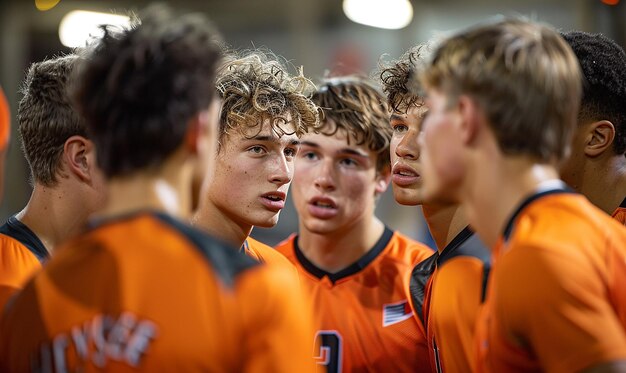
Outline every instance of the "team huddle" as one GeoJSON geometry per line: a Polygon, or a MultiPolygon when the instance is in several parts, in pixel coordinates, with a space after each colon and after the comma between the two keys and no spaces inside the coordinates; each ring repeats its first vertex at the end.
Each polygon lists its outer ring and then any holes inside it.
{"type": "MultiPolygon", "coordinates": [[[[559,32],[547,25],[515,17],[479,24],[442,39],[417,45],[396,60],[382,61],[371,76],[330,76],[317,83],[266,48],[241,51],[227,48],[208,19],[199,13],[179,14],[160,4],[141,11],[128,29],[102,25],[104,34],[68,55],[33,63],[26,75],[16,117],[23,153],[30,167],[33,190],[28,204],[0,227],[0,372],[148,371],[163,372],[626,372],[626,52],[606,36],[577,31],[559,32]],[[421,205],[436,251],[388,226],[375,215],[377,200],[390,186],[398,204],[421,205]],[[298,230],[273,248],[250,237],[253,227],[275,227],[290,191],[298,216],[298,230]]],[[[0,171],[9,141],[9,111],[0,93],[0,171]]]]}

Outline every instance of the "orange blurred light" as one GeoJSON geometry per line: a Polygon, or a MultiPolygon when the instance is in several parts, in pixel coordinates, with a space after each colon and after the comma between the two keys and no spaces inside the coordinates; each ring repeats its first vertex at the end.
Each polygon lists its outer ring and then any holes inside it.
{"type": "Polygon", "coordinates": [[[617,5],[620,1],[621,0],[601,0],[604,4],[608,5],[613,6],[617,5]]]}
{"type": "Polygon", "coordinates": [[[61,0],[35,0],[35,5],[38,10],[42,11],[46,11],[51,9],[55,7],[60,1],[61,0]]]}

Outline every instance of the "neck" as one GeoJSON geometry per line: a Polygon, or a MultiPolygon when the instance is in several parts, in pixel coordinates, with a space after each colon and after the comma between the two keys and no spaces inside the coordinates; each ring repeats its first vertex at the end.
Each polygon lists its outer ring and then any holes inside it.
{"type": "Polygon", "coordinates": [[[217,207],[217,206],[207,199],[198,210],[192,219],[194,225],[213,236],[231,244],[237,248],[241,247],[246,239],[252,231],[253,225],[245,222],[237,222],[236,218],[231,216],[226,212],[217,207]]]}
{"type": "Polygon", "coordinates": [[[441,253],[445,248],[468,224],[467,220],[460,205],[456,205],[440,206],[428,204],[422,206],[423,212],[431,234],[437,246],[438,251],[441,253]]]}
{"type": "Polygon", "coordinates": [[[310,231],[300,222],[298,242],[300,248],[305,257],[319,268],[331,273],[335,273],[347,267],[355,262],[373,248],[384,232],[385,226],[380,220],[373,216],[369,220],[367,224],[359,224],[342,231],[336,231],[329,234],[320,234],[310,231]]]}
{"type": "Polygon", "coordinates": [[[175,153],[159,168],[135,172],[129,176],[111,178],[108,183],[108,200],[99,217],[117,216],[140,210],[151,210],[160,211],[183,220],[189,220],[191,212],[191,188],[193,167],[191,163],[185,161],[185,154],[179,151],[175,153]]]}
{"type": "Polygon", "coordinates": [[[626,158],[623,156],[612,156],[606,160],[598,159],[597,162],[591,162],[586,166],[585,173],[594,177],[587,177],[580,186],[578,191],[585,196],[595,205],[606,213],[610,215],[617,209],[626,196],[626,158]]]}
{"type": "Polygon", "coordinates": [[[35,233],[50,254],[58,245],[82,231],[88,216],[92,212],[86,206],[79,190],[73,190],[64,184],[71,181],[60,180],[55,187],[46,187],[36,182],[30,200],[24,209],[15,216],[19,220],[35,233]]]}
{"type": "Polygon", "coordinates": [[[558,174],[554,165],[538,164],[529,159],[521,157],[507,157],[501,156],[497,159],[488,161],[485,159],[475,163],[475,182],[472,189],[467,189],[463,198],[465,211],[471,226],[476,230],[487,247],[493,248],[500,238],[509,219],[522,202],[526,198],[535,192],[541,183],[551,180],[558,180],[558,174]],[[483,166],[490,163],[490,167],[483,166]]]}

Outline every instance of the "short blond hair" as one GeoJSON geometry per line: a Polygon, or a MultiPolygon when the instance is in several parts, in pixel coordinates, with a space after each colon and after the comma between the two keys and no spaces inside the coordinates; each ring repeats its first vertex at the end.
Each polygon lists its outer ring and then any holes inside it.
{"type": "Polygon", "coordinates": [[[450,98],[450,105],[461,95],[467,95],[474,99],[483,110],[496,137],[502,152],[509,155],[529,155],[542,162],[553,162],[561,160],[568,154],[571,137],[574,131],[581,95],[581,74],[576,56],[557,32],[548,26],[518,18],[503,20],[471,28],[444,40],[435,51],[429,64],[421,76],[421,81],[425,87],[439,90],[450,98]]]}

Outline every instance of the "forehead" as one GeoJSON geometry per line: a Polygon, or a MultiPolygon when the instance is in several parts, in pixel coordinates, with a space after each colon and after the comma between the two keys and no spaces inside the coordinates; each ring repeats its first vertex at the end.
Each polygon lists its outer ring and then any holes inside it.
{"type": "Polygon", "coordinates": [[[270,136],[278,138],[285,137],[289,137],[296,132],[297,126],[292,120],[292,116],[288,111],[279,115],[271,115],[257,113],[246,117],[238,121],[236,127],[228,131],[228,135],[240,135],[234,137],[249,138],[263,136],[270,136]]]}
{"type": "Polygon", "coordinates": [[[289,122],[288,122],[274,118],[270,119],[265,119],[262,123],[249,126],[241,123],[236,130],[232,130],[225,134],[222,142],[239,142],[251,140],[257,140],[270,142],[290,144],[298,142],[298,136],[294,133],[295,126],[289,122]]]}
{"type": "Polygon", "coordinates": [[[391,120],[397,119],[395,120],[416,119],[423,119],[425,115],[428,111],[428,107],[425,105],[412,105],[407,108],[406,112],[400,112],[394,111],[391,116],[391,120]]]}
{"type": "Polygon", "coordinates": [[[366,143],[358,145],[353,137],[347,135],[346,131],[340,128],[335,134],[330,136],[318,133],[309,133],[304,135],[300,140],[303,147],[313,147],[319,151],[331,154],[349,153],[358,154],[367,157],[375,158],[376,154],[368,148],[366,143]]]}

